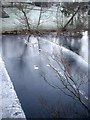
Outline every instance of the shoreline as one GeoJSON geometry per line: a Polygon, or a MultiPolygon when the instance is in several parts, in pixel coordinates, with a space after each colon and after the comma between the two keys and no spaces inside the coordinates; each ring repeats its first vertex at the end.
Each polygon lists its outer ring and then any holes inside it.
{"type": "Polygon", "coordinates": [[[41,30],[33,29],[29,30],[25,29],[21,30],[14,30],[8,31],[10,30],[6,31],[0,33],[2,35],[11,35],[9,34],[18,35],[39,35],[53,33],[61,34],[66,33],[64,34],[69,33],[77,33],[86,31],[90,31],[87,29],[78,29],[80,30],[74,29],[64,29],[62,28],[58,30],[56,29],[39,29],[41,30]]]}
{"type": "Polygon", "coordinates": [[[16,93],[12,82],[7,71],[5,67],[4,61],[2,59],[0,55],[0,85],[2,89],[0,91],[0,100],[1,98],[0,102],[1,100],[0,105],[0,120],[3,118],[22,118],[26,120],[26,118],[24,112],[22,108],[19,100],[16,93]]]}

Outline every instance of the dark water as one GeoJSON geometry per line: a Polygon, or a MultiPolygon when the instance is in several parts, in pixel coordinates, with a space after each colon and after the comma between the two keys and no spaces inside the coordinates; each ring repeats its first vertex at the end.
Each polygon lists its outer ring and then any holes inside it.
{"type": "MultiPolygon", "coordinates": [[[[28,39],[28,36],[20,35],[3,35],[2,38],[2,52],[3,58],[5,62],[7,70],[14,85],[16,92],[21,103],[23,109],[27,118],[48,118],[54,116],[56,110],[59,114],[59,117],[83,117],[87,116],[87,112],[84,108],[79,102],[64,94],[62,91],[55,88],[52,86],[59,86],[60,88],[64,87],[60,83],[60,78],[58,78],[55,72],[50,66],[49,64],[50,62],[55,65],[55,67],[59,69],[59,66],[50,58],[54,55],[53,52],[57,53],[58,47],[59,46],[55,44],[61,44],[65,47],[71,50],[76,52],[77,54],[81,55],[83,60],[87,61],[87,44],[83,46],[83,42],[82,42],[86,37],[87,39],[87,35],[86,33],[80,38],[73,38],[69,40],[69,36],[67,40],[64,36],[60,36],[60,37],[56,39],[55,37],[51,36],[38,37],[30,36],[28,39]],[[77,43],[73,41],[75,41],[76,39],[77,43]],[[82,54],[83,52],[84,50],[84,54],[82,54]],[[49,85],[47,81],[49,81],[49,85]]],[[[62,69],[61,72],[63,72],[62,69]]]]}

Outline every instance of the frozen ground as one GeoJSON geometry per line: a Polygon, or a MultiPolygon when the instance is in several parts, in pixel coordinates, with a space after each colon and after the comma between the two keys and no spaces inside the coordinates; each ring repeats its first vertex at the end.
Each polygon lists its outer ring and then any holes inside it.
{"type": "Polygon", "coordinates": [[[0,58],[0,120],[3,118],[25,118],[25,115],[21,107],[20,103],[14,90],[14,88],[11,81],[9,76],[5,68],[4,62],[3,61],[1,57],[0,58]]]}

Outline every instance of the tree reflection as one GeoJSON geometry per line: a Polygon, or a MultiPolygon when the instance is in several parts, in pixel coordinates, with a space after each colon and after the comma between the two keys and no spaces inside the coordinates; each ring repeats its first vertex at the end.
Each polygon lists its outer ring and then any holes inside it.
{"type": "Polygon", "coordinates": [[[77,106],[78,105],[74,102],[73,104],[63,103],[59,100],[53,105],[48,102],[47,99],[46,99],[42,96],[40,96],[39,99],[40,106],[48,113],[50,118],[54,119],[59,118],[59,119],[62,118],[74,118],[76,116],[81,117],[79,118],[86,117],[87,117],[86,114],[83,114],[83,115],[79,113],[77,106]]]}
{"type": "Polygon", "coordinates": [[[41,50],[40,40],[39,37],[37,37],[38,47],[39,53],[41,50]]]}
{"type": "Polygon", "coordinates": [[[28,45],[31,35],[28,35],[24,45],[23,51],[20,57],[21,59],[25,56],[27,49],[28,45]]]}
{"type": "MultiPolygon", "coordinates": [[[[85,73],[80,70],[82,69],[78,67],[80,66],[76,66],[76,68],[75,68],[77,72],[72,74],[73,69],[72,68],[76,61],[74,60],[76,59],[71,56],[74,54],[69,55],[69,58],[66,54],[66,57],[64,52],[61,48],[63,48],[63,47],[60,48],[60,52],[57,53],[53,52],[52,55],[48,54],[49,53],[44,53],[45,56],[46,54],[47,60],[48,58],[50,68],[52,68],[52,69],[57,76],[60,83],[61,84],[54,84],[49,80],[47,78],[45,73],[43,71],[42,77],[44,78],[45,82],[49,84],[52,87],[56,89],[60,90],[66,95],[74,99],[74,100],[78,100],[81,104],[88,112],[89,114],[90,112],[90,108],[88,106],[88,97],[87,95],[88,93],[85,94],[84,91],[86,89],[82,90],[84,87],[88,87],[88,67],[85,73]],[[59,67],[59,69],[55,66],[56,62],[59,67]],[[61,86],[62,83],[62,88],[61,86]],[[53,60],[53,64],[52,62],[53,60]]],[[[70,54],[69,52],[68,54],[70,54]]],[[[55,52],[55,49],[54,50],[55,52]]]]}
{"type": "Polygon", "coordinates": [[[69,33],[66,34],[68,35],[62,34],[64,35],[58,35],[59,39],[59,45],[61,45],[73,51],[78,54],[80,54],[81,44],[81,37],[82,37],[81,33],[76,34],[78,33],[74,33],[74,35],[72,35],[72,33],[67,34],[69,33]]]}

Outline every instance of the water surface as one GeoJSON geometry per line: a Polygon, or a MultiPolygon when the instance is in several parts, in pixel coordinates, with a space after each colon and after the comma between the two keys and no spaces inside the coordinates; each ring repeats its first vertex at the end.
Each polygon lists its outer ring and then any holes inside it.
{"type": "MultiPolygon", "coordinates": [[[[54,68],[60,69],[63,75],[63,72],[58,64],[53,60],[52,61],[52,56],[59,53],[59,46],[62,44],[65,48],[69,49],[74,52],[78,55],[80,55],[82,59],[86,62],[87,62],[88,54],[87,45],[88,39],[87,32],[83,32],[82,37],[74,38],[76,37],[70,37],[62,36],[62,35],[58,37],[57,38],[52,35],[38,36],[33,36],[33,35],[28,37],[28,35],[3,35],[2,38],[2,50],[3,58],[5,62],[7,70],[14,85],[17,94],[27,118],[41,118],[41,117],[45,118],[52,117],[52,113],[56,110],[60,112],[60,116],[63,117],[81,117],[87,116],[87,113],[83,106],[77,101],[64,94],[62,91],[52,87],[57,85],[62,88],[62,84],[60,82],[60,78],[58,78],[56,73],[55,72],[50,66],[50,62],[56,67],[54,68]],[[47,81],[49,81],[50,85],[49,85],[47,81]]],[[[85,92],[86,92],[87,86],[82,87],[85,88],[85,92]]]]}

